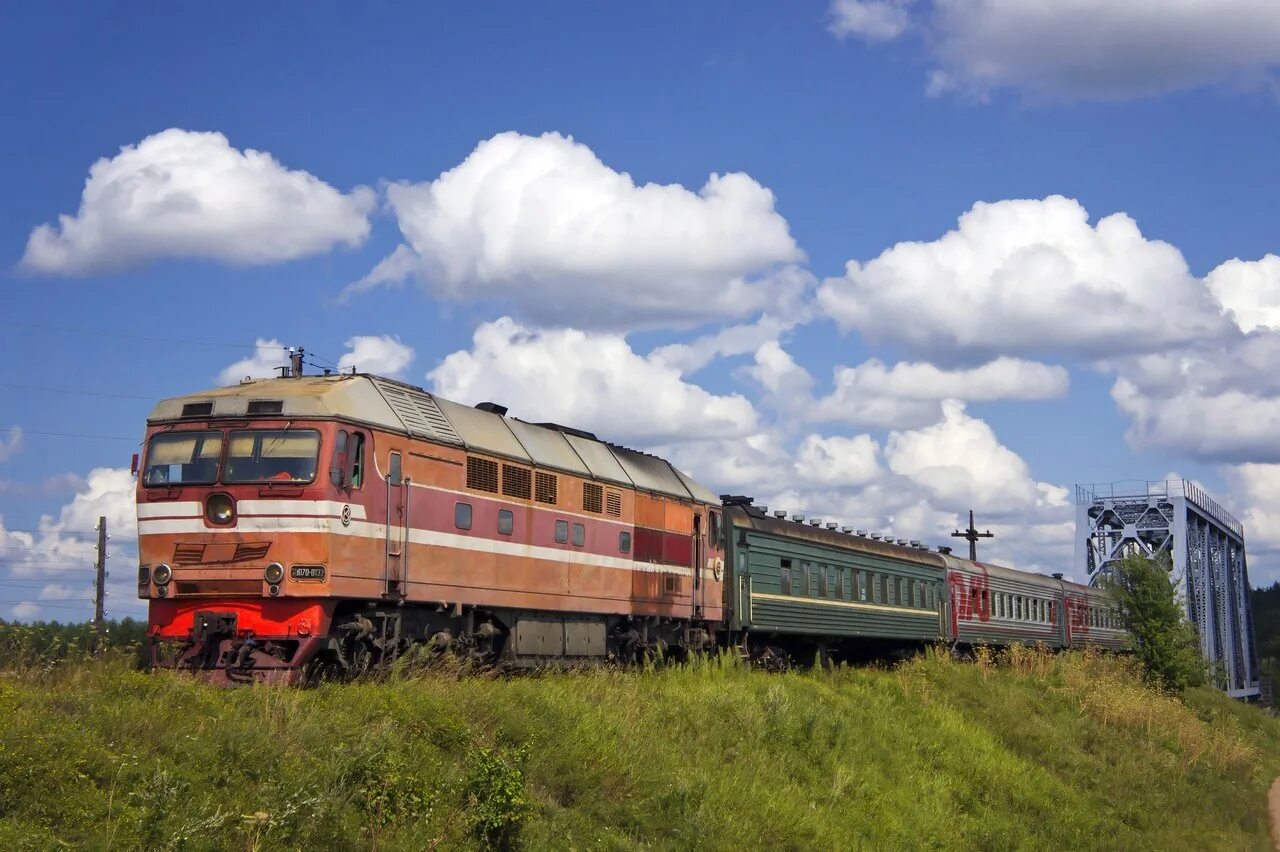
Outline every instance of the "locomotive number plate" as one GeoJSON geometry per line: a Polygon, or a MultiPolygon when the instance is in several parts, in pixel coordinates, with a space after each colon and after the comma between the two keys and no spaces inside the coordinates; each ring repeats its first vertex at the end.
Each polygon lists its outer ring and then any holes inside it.
{"type": "Polygon", "coordinates": [[[290,570],[291,578],[295,580],[323,580],[325,577],[325,568],[322,566],[293,566],[290,570]]]}

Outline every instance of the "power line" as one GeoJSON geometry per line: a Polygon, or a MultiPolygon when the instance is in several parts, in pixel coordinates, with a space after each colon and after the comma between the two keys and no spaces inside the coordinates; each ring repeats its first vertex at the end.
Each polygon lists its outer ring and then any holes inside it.
{"type": "Polygon", "coordinates": [[[0,324],[13,327],[35,329],[47,331],[54,331],[73,334],[83,334],[154,343],[162,343],[256,350],[262,347],[252,344],[203,341],[199,340],[152,337],[111,332],[94,329],[83,329],[32,323],[21,323],[3,320],[0,324]]]}
{"type": "Polygon", "coordinates": [[[65,437],[110,440],[133,441],[141,443],[138,439],[129,437],[86,434],[31,430],[20,427],[11,427],[7,428],[0,428],[0,432],[19,432],[24,435],[35,435],[65,437]]]}
{"type": "Polygon", "coordinates": [[[39,600],[27,600],[0,600],[0,605],[14,606],[24,604],[41,608],[58,609],[70,609],[79,610],[84,608],[89,604],[72,605],[52,604],[43,602],[39,600]]]}
{"type": "Polygon", "coordinates": [[[130,399],[149,401],[154,401],[157,397],[152,397],[137,395],[113,393],[42,386],[10,383],[0,383],[0,387],[23,390],[28,390],[109,398],[130,399]]]}

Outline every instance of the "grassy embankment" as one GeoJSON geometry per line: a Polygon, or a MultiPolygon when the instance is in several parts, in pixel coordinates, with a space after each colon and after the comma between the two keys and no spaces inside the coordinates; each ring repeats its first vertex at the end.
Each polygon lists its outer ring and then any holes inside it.
{"type": "Polygon", "coordinates": [[[1024,650],[973,665],[933,654],[890,670],[848,670],[770,675],[722,659],[651,671],[614,671],[505,678],[432,674],[304,691],[254,688],[222,692],[167,673],[136,673],[124,662],[13,666],[0,677],[0,848],[309,848],[448,849],[507,844],[535,848],[845,849],[850,848],[1266,848],[1265,790],[1280,770],[1280,722],[1207,690],[1192,691],[1183,702],[1148,691],[1125,662],[1078,653],[1056,657],[1024,650]]]}

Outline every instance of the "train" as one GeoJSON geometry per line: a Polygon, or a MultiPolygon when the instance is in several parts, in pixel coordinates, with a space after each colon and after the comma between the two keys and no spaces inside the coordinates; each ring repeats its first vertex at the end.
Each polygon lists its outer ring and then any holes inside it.
{"type": "Polygon", "coordinates": [[[152,665],[185,669],[214,683],[297,683],[361,675],[415,648],[514,668],[634,662],[650,655],[680,656],[728,647],[774,665],[804,659],[845,660],[943,642],[958,646],[1042,642],[1049,646],[1123,648],[1126,637],[1107,593],[1065,580],[967,559],[913,542],[887,540],[766,509],[747,496],[716,494],[662,458],[612,443],[577,428],[511,418],[499,404],[462,405],[392,378],[353,372],[304,375],[297,358],[283,375],[161,400],[148,417],[142,452],[134,457],[139,547],[137,595],[148,602],[148,652],[152,665]]]}

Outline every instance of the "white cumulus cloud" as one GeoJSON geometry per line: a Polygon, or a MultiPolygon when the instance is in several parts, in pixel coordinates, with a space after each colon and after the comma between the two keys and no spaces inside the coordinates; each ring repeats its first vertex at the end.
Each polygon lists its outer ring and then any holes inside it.
{"type": "Polygon", "coordinates": [[[279,340],[258,338],[255,342],[255,348],[252,355],[230,364],[219,373],[217,380],[221,385],[233,385],[246,378],[268,378],[280,375],[279,368],[290,364],[287,349],[279,340]]]}
{"type": "Polygon", "coordinates": [[[1225,309],[1229,311],[1242,331],[1248,332],[1258,329],[1280,329],[1280,256],[1268,254],[1258,261],[1248,261],[1233,259],[1222,264],[1210,272],[1205,281],[1209,288],[1225,309]]]}
{"type": "Polygon", "coordinates": [[[369,216],[377,200],[372,190],[361,186],[346,195],[309,173],[286,168],[267,152],[235,149],[221,133],[187,131],[174,127],[122,148],[117,157],[100,159],[91,166],[76,215],[60,215],[57,224],[42,224],[31,232],[22,262],[24,268],[39,273],[82,274],[137,265],[156,259],[186,257],[210,259],[240,265],[268,264],[326,252],[339,245],[359,246],[370,232],[369,216]]]}
{"type": "Polygon", "coordinates": [[[394,377],[399,375],[413,361],[414,349],[400,342],[395,336],[381,335],[383,336],[355,336],[346,341],[346,346],[350,351],[341,356],[338,363],[340,371],[350,370],[353,366],[357,371],[394,377]]]}
{"type": "Polygon", "coordinates": [[[541,323],[588,328],[627,328],[642,325],[695,325],[708,319],[751,315],[797,296],[794,276],[774,273],[803,257],[774,203],[774,194],[744,173],[713,174],[696,193],[678,184],[637,184],[629,174],[607,167],[587,146],[554,132],[535,137],[506,132],[480,143],[461,164],[426,183],[389,185],[386,195],[406,242],[347,293],[401,279],[412,269],[440,296],[456,300],[492,300],[516,306],[523,315],[541,323]]]}
{"type": "Polygon", "coordinates": [[[1087,356],[1155,350],[1224,333],[1230,325],[1202,281],[1192,275],[1179,249],[1167,243],[1145,238],[1132,218],[1117,212],[1090,225],[1087,211],[1075,200],[1053,195],[1042,200],[1010,200],[978,204],[959,218],[958,227],[933,242],[901,242],[866,263],[850,261],[845,276],[826,280],[818,291],[819,305],[844,329],[856,329],[866,340],[899,342],[917,351],[967,359],[1045,352],[1067,352],[1087,356]]]}
{"type": "Polygon", "coordinates": [[[922,488],[932,500],[957,510],[970,507],[979,507],[989,511],[1027,510],[1044,506],[1067,507],[1067,490],[1062,487],[1035,481],[1025,460],[999,442],[989,424],[965,413],[963,405],[952,400],[943,404],[944,420],[916,431],[892,433],[887,440],[884,453],[889,468],[922,488]]]}
{"type": "Polygon", "coordinates": [[[13,426],[7,431],[0,431],[0,462],[3,462],[22,450],[24,443],[24,433],[20,426],[13,426]]]}
{"type": "Polygon", "coordinates": [[[756,413],[750,402],[740,395],[716,395],[684,380],[680,371],[657,358],[638,355],[621,335],[567,329],[534,331],[506,317],[480,326],[474,334],[472,348],[449,355],[427,375],[436,394],[464,403],[493,401],[507,406],[513,416],[532,421],[553,421],[597,432],[606,439],[650,442],[747,435],[756,427],[756,413]]]}
{"type": "Polygon", "coordinates": [[[887,41],[897,38],[905,32],[910,24],[910,16],[907,9],[908,0],[833,0],[830,7],[828,28],[831,33],[841,38],[855,36],[871,41],[887,41]]]}
{"type": "Polygon", "coordinates": [[[1280,64],[1280,5],[1271,0],[1161,0],[1155,3],[1132,0],[935,0],[930,25],[932,52],[939,67],[933,78],[934,89],[956,88],[980,94],[1007,87],[1051,97],[1071,99],[1115,99],[1154,94],[1231,80],[1257,84],[1266,80],[1280,64]]]}
{"type": "Polygon", "coordinates": [[[829,31],[838,37],[858,36],[869,41],[891,41],[914,29],[924,34],[919,43],[933,63],[928,85],[931,94],[955,91],[981,98],[1004,88],[1042,98],[1065,100],[1117,100],[1221,83],[1250,87],[1273,83],[1280,65],[1280,4],[1267,0],[966,0],[833,0],[829,8],[829,31]]]}
{"type": "Polygon", "coordinates": [[[975,401],[1049,399],[1067,394],[1069,378],[1066,368],[1013,358],[1002,357],[975,368],[947,370],[925,362],[900,362],[891,366],[876,358],[852,367],[840,366],[834,370],[834,391],[816,402],[812,417],[816,420],[847,422],[882,428],[901,428],[926,425],[941,419],[941,401],[948,399],[975,401]]]}

